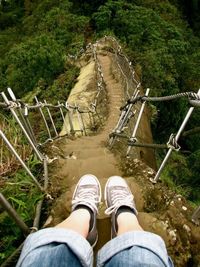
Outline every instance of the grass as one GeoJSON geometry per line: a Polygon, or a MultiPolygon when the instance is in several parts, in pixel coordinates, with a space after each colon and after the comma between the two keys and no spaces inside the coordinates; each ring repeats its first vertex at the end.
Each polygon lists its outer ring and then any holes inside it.
{"type": "MultiPolygon", "coordinates": [[[[17,212],[23,221],[31,228],[35,214],[35,209],[38,202],[42,197],[42,194],[35,185],[30,177],[25,170],[21,168],[20,164],[13,154],[9,150],[2,138],[0,138],[0,184],[2,188],[1,192],[17,212]]],[[[43,166],[32,153],[32,150],[20,128],[12,116],[6,111],[0,111],[0,128],[25,163],[38,180],[42,185],[43,173],[43,166]]],[[[74,84],[79,73],[79,68],[68,63],[66,63],[65,69],[66,69],[65,73],[61,74],[49,87],[41,81],[35,89],[27,94],[22,100],[27,103],[34,103],[34,95],[38,97],[39,101],[46,99],[48,103],[57,104],[57,101],[65,102],[74,84]]],[[[9,215],[0,206],[0,265],[11,255],[20,244],[24,241],[25,237],[22,232],[9,215]]],[[[38,143],[42,143],[48,138],[48,134],[41,116],[38,111],[29,111],[29,119],[38,143]]],[[[62,118],[59,110],[51,109],[51,113],[58,131],[62,129],[62,118]]],[[[52,135],[55,135],[46,110],[44,108],[43,110],[48,123],[51,128],[52,135]]]]}
{"type": "MultiPolygon", "coordinates": [[[[6,137],[11,143],[16,150],[17,152],[24,161],[28,158],[32,150],[30,146],[27,143],[21,130],[14,120],[15,119],[11,118],[6,114],[0,113],[0,123],[1,129],[4,134],[6,137]]],[[[0,140],[1,147],[0,145],[0,176],[5,176],[19,168],[19,164],[17,160],[13,154],[11,154],[7,147],[2,138],[0,140]]]]}
{"type": "MultiPolygon", "coordinates": [[[[17,159],[15,157],[9,150],[1,137],[0,142],[0,177],[1,192],[20,216],[23,221],[31,228],[35,213],[35,209],[37,202],[41,199],[42,195],[38,190],[31,178],[21,166],[17,159]]],[[[27,142],[21,130],[14,120],[7,113],[0,113],[0,123],[1,129],[22,159],[31,170],[34,175],[39,179],[38,174],[43,172],[41,170],[42,166],[35,156],[31,154],[32,150],[30,146],[27,142]]],[[[2,264],[7,257],[19,246],[24,239],[24,235],[12,219],[7,213],[7,212],[0,208],[0,264],[2,264]]]]}
{"type": "MultiPolygon", "coordinates": [[[[164,169],[161,175],[161,180],[170,188],[175,192],[182,195],[183,196],[189,201],[194,203],[194,205],[198,205],[200,202],[200,198],[198,193],[199,191],[199,187],[194,188],[190,185],[191,183],[191,172],[188,167],[187,162],[185,158],[181,153],[173,152],[164,169]]],[[[158,163],[161,164],[161,160],[159,157],[158,163]]]]}
{"type": "MultiPolygon", "coordinates": [[[[32,181],[30,176],[22,169],[18,169],[15,173],[5,178],[4,179],[4,184],[2,190],[2,194],[6,197],[9,202],[15,209],[23,221],[31,228],[35,213],[35,208],[38,202],[42,197],[42,193],[38,191],[38,189],[32,181]]],[[[24,239],[24,235],[19,228],[15,223],[12,218],[8,215],[6,211],[1,210],[0,217],[0,263],[1,265],[9,255],[15,251],[16,247],[18,247],[24,239]]],[[[30,167],[31,166],[34,173],[41,173],[38,171],[42,165],[34,158],[36,157],[31,157],[27,163],[30,167]]]]}

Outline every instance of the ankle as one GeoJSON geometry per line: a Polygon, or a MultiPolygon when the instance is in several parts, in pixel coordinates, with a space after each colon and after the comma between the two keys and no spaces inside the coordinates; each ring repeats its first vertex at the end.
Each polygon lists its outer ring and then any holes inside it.
{"type": "Polygon", "coordinates": [[[119,207],[119,208],[116,213],[116,220],[118,216],[122,213],[127,212],[132,214],[137,215],[137,214],[136,210],[133,209],[128,206],[122,205],[124,206],[119,207]]]}
{"type": "Polygon", "coordinates": [[[117,225],[117,235],[120,235],[127,232],[134,231],[143,231],[143,230],[139,223],[135,214],[130,212],[123,212],[118,215],[116,219],[117,225]]]}
{"type": "Polygon", "coordinates": [[[63,228],[67,229],[72,230],[80,234],[84,237],[86,238],[89,232],[90,216],[90,214],[88,210],[86,209],[77,209],[72,212],[69,217],[59,224],[55,226],[57,227],[55,228],[63,228]]]}
{"type": "Polygon", "coordinates": [[[93,226],[94,222],[94,215],[93,211],[87,206],[82,204],[80,205],[79,205],[75,208],[73,212],[76,211],[80,210],[84,210],[88,211],[89,215],[90,213],[89,228],[89,232],[90,232],[93,226]]]}

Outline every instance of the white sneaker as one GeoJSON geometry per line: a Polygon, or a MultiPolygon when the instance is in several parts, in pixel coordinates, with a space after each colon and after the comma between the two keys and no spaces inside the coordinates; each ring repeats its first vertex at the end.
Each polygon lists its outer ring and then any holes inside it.
{"type": "Polygon", "coordinates": [[[101,200],[101,188],[100,184],[98,180],[94,175],[88,174],[81,177],[77,185],[73,194],[72,201],[72,211],[74,211],[79,205],[83,205],[90,209],[92,215],[91,216],[92,226],[90,226],[90,229],[87,238],[88,242],[94,247],[96,245],[98,238],[98,234],[96,224],[96,219],[98,211],[98,206],[101,200]]]}
{"type": "Polygon", "coordinates": [[[124,179],[122,177],[118,176],[113,176],[108,179],[108,180],[106,184],[104,192],[104,196],[106,203],[107,208],[105,212],[106,215],[111,215],[111,225],[112,223],[111,234],[112,238],[114,238],[117,234],[116,226],[117,226],[116,218],[116,214],[119,208],[123,206],[123,207],[127,207],[131,209],[136,216],[137,212],[134,200],[134,197],[128,185],[124,179]]]}

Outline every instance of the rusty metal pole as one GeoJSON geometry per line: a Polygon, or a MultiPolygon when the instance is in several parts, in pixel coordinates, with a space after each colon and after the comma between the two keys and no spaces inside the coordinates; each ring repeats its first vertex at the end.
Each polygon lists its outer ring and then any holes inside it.
{"type": "Polygon", "coordinates": [[[6,199],[3,195],[4,194],[0,193],[0,203],[1,205],[14,220],[19,227],[20,227],[23,232],[23,233],[28,234],[30,233],[30,229],[29,228],[20,217],[15,210],[6,199]]]}
{"type": "MultiPolygon", "coordinates": [[[[167,162],[167,161],[171,154],[173,149],[171,148],[170,147],[159,169],[154,179],[150,179],[150,180],[152,183],[156,183],[159,180],[160,176],[161,173],[167,162]]],[[[194,109],[194,107],[190,107],[190,108],[185,117],[180,127],[178,132],[175,137],[175,139],[177,142],[186,125],[194,109]]],[[[200,96],[200,88],[197,94],[200,96]]]]}
{"type": "Polygon", "coordinates": [[[66,131],[68,135],[68,131],[66,122],[62,108],[60,103],[58,100],[58,105],[61,107],[59,107],[61,115],[63,122],[64,127],[66,130],[66,131]]]}
{"type": "MultiPolygon", "coordinates": [[[[133,131],[132,135],[130,139],[130,141],[134,140],[136,138],[136,134],[141,120],[143,112],[145,107],[146,102],[145,100],[142,104],[137,120],[133,131]]],[[[133,146],[128,146],[127,152],[127,156],[128,156],[132,147],[133,146]]],[[[148,96],[150,90],[148,87],[145,94],[145,96],[148,96]]]]}
{"type": "MultiPolygon", "coordinates": [[[[46,109],[48,113],[51,123],[53,127],[54,131],[57,137],[58,135],[58,133],[53,120],[50,110],[47,106],[46,109]]],[[[47,102],[48,101],[44,100],[44,103],[47,104],[47,102]]]]}
{"type": "Polygon", "coordinates": [[[3,139],[6,144],[11,152],[12,152],[21,164],[23,167],[31,177],[40,190],[43,191],[43,189],[35,177],[30,170],[26,165],[19,155],[9,141],[1,130],[0,131],[0,135],[3,139]]]}
{"type": "MultiPolygon", "coordinates": [[[[19,114],[21,118],[23,125],[33,142],[35,146],[37,146],[37,142],[33,132],[33,130],[28,119],[28,110],[26,106],[25,109],[25,113],[23,113],[23,111],[20,105],[19,110],[19,114]]],[[[12,100],[17,103],[17,100],[15,95],[11,88],[7,88],[7,90],[12,100]]]]}
{"type": "Polygon", "coordinates": [[[71,109],[68,109],[67,105],[67,101],[66,103],[65,107],[66,106],[68,118],[70,127],[70,132],[73,136],[75,133],[73,122],[73,118],[72,114],[71,109]]]}
{"type": "MultiPolygon", "coordinates": [[[[35,145],[27,132],[19,119],[14,109],[15,108],[10,107],[10,110],[14,117],[17,122],[25,135],[29,142],[39,159],[41,161],[43,160],[43,156],[39,151],[35,145]]],[[[10,103],[10,102],[6,96],[5,93],[1,92],[1,94],[5,102],[5,103],[9,105],[10,103]]]]}
{"type": "MultiPolygon", "coordinates": [[[[51,133],[50,132],[49,127],[43,112],[41,107],[39,107],[39,110],[43,120],[48,133],[50,139],[52,139],[51,133]]],[[[36,96],[35,97],[36,103],[39,104],[39,102],[36,96]]]]}

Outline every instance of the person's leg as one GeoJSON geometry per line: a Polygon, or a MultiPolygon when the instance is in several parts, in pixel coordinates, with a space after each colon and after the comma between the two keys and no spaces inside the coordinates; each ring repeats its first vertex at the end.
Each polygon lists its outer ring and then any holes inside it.
{"type": "Polygon", "coordinates": [[[137,218],[134,213],[126,212],[121,212],[117,217],[117,225],[118,227],[117,236],[130,231],[143,231],[143,230],[138,221],[137,218]]]}
{"type": "Polygon", "coordinates": [[[69,217],[55,227],[58,228],[70,229],[74,231],[75,231],[84,237],[87,238],[89,230],[89,224],[91,216],[89,211],[87,209],[81,208],[83,209],[78,209],[73,211],[70,215],[69,217]]]}
{"type": "Polygon", "coordinates": [[[137,212],[135,205],[133,196],[125,180],[117,176],[109,178],[105,188],[105,198],[107,207],[106,214],[111,215],[112,229],[112,240],[107,243],[100,251],[98,254],[97,266],[116,267],[120,266],[133,267],[168,267],[173,265],[168,256],[164,242],[158,235],[143,231],[143,230],[138,221],[136,216],[137,212]]]}
{"type": "Polygon", "coordinates": [[[112,225],[111,232],[112,238],[124,233],[124,232],[137,230],[141,231],[143,230],[139,224],[136,216],[137,212],[133,196],[127,184],[124,179],[118,176],[113,176],[108,179],[106,184],[104,192],[104,196],[107,208],[104,214],[111,215],[111,221],[112,225]]]}
{"type": "Polygon", "coordinates": [[[56,267],[79,266],[92,266],[93,258],[93,253],[90,244],[93,245],[96,243],[97,239],[96,218],[99,204],[101,197],[101,190],[100,185],[96,177],[92,175],[84,175],[79,181],[74,192],[72,199],[72,212],[69,217],[55,227],[42,230],[30,235],[27,239],[23,248],[17,267],[30,267],[28,266],[36,267],[38,266],[43,267],[52,266],[56,267]]]}

